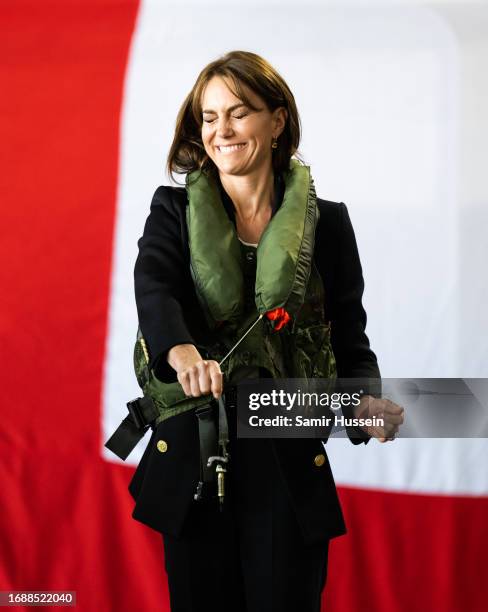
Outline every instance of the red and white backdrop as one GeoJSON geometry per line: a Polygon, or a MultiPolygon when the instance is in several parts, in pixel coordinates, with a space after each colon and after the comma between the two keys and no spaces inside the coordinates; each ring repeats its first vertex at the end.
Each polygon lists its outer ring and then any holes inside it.
{"type": "MultiPolygon", "coordinates": [[[[295,93],[303,124],[302,154],[311,166],[319,197],[346,202],[356,231],[365,277],[369,335],[385,377],[487,376],[486,237],[488,191],[486,183],[488,10],[485,3],[353,3],[313,2],[304,7],[297,3],[177,2],[122,0],[52,0],[44,2],[4,0],[0,8],[1,133],[1,303],[0,590],[76,590],[80,611],[169,610],[161,536],[131,519],[132,501],[126,489],[147,437],[124,465],[103,449],[103,443],[124,415],[126,401],[139,394],[130,364],[137,323],[132,281],[137,245],[155,188],[166,181],[163,168],[179,106],[204,64],[230,49],[252,50],[269,59],[282,73],[295,93]]],[[[331,612],[482,611],[488,599],[487,562],[483,553],[488,541],[488,446],[485,440],[404,440],[358,448],[343,440],[330,441],[328,448],[350,532],[333,542],[324,608],[331,612]]]]}

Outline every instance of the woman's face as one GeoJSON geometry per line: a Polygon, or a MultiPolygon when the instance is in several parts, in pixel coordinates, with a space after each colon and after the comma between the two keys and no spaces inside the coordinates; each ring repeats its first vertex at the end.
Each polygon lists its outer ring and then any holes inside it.
{"type": "Polygon", "coordinates": [[[242,86],[250,101],[258,110],[251,109],[232,93],[226,84],[224,78],[216,76],[210,80],[204,90],[202,98],[202,139],[206,152],[215,164],[221,174],[238,175],[245,175],[264,167],[271,168],[272,138],[277,138],[284,128],[286,117],[286,110],[281,107],[271,113],[262,99],[245,85],[242,86]]]}

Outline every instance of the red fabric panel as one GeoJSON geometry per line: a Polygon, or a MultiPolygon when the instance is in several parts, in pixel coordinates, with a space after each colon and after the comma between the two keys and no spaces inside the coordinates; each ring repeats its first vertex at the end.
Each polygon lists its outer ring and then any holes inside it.
{"type": "Polygon", "coordinates": [[[488,574],[484,546],[488,539],[488,499],[484,497],[452,497],[444,495],[417,495],[340,487],[339,492],[348,528],[348,535],[333,540],[330,549],[328,583],[323,595],[323,608],[328,612],[413,612],[459,612],[463,610],[474,612],[484,612],[488,598],[488,574]]]}
{"type": "Polygon", "coordinates": [[[100,458],[100,401],[107,318],[118,165],[120,111],[128,53],[138,8],[137,0],[60,1],[56,2],[2,2],[0,30],[0,111],[1,169],[0,280],[2,291],[0,324],[2,432],[0,443],[0,477],[2,516],[0,531],[0,589],[77,590],[79,611],[160,610],[167,601],[161,537],[131,519],[132,501],[126,489],[133,469],[107,463],[100,458]]]}

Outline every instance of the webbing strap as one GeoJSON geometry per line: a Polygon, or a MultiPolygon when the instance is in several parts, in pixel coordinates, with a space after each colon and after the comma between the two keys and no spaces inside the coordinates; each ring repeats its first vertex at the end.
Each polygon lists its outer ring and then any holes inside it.
{"type": "Polygon", "coordinates": [[[145,396],[127,403],[129,415],[125,417],[121,423],[109,439],[105,444],[106,447],[124,461],[137,444],[145,434],[151,423],[153,423],[159,412],[153,401],[148,397],[145,396]]]}
{"type": "Polygon", "coordinates": [[[222,394],[219,398],[219,449],[223,456],[226,456],[227,452],[227,446],[229,442],[228,422],[226,412],[225,404],[222,394]]]}
{"type": "Polygon", "coordinates": [[[214,468],[208,465],[208,458],[217,454],[217,439],[216,424],[214,418],[214,403],[209,403],[195,410],[198,422],[200,445],[200,456],[202,472],[202,478],[204,483],[208,483],[213,480],[214,468]]]}

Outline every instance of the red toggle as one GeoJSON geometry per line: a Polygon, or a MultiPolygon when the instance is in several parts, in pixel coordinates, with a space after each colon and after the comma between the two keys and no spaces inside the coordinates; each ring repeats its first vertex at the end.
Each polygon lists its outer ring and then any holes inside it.
{"type": "Polygon", "coordinates": [[[278,331],[286,325],[290,321],[291,317],[284,308],[277,308],[267,312],[266,317],[270,320],[274,322],[274,330],[278,331]]]}

